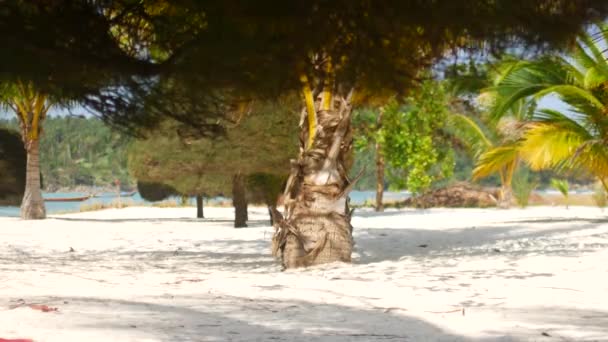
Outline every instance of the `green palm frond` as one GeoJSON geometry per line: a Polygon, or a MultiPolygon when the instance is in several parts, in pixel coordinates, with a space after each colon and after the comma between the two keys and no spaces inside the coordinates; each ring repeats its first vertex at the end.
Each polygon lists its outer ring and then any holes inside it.
{"type": "Polygon", "coordinates": [[[608,152],[606,148],[606,141],[595,139],[593,140],[589,140],[580,145],[572,157],[571,163],[567,166],[571,168],[582,167],[590,172],[600,178],[604,178],[608,176],[608,152]]]}
{"type": "Polygon", "coordinates": [[[484,128],[481,123],[477,122],[472,118],[462,114],[453,114],[448,117],[448,126],[453,133],[470,149],[475,156],[478,156],[482,153],[490,148],[494,145],[489,136],[484,133],[484,128]]]}
{"type": "Polygon", "coordinates": [[[578,42],[575,47],[572,53],[571,52],[571,56],[577,65],[581,66],[582,68],[587,69],[595,66],[595,62],[593,58],[589,55],[583,46],[580,42],[578,42]]]}
{"type": "Polygon", "coordinates": [[[558,179],[554,178],[552,179],[551,180],[551,186],[558,190],[564,197],[568,197],[569,191],[569,184],[567,180],[563,179],[558,179]]]}
{"type": "Polygon", "coordinates": [[[604,41],[604,42],[608,42],[608,25],[606,22],[602,22],[600,21],[595,24],[598,30],[598,35],[602,37],[604,41]]]}
{"type": "Polygon", "coordinates": [[[597,87],[602,84],[608,80],[608,74],[600,72],[596,67],[589,68],[584,76],[583,85],[585,89],[592,89],[597,87]]]}
{"type": "Polygon", "coordinates": [[[572,114],[566,114],[556,110],[544,108],[537,111],[534,116],[533,121],[539,123],[555,125],[574,132],[582,137],[582,139],[590,139],[594,137],[583,124],[586,118],[572,114]]]}
{"type": "Polygon", "coordinates": [[[579,36],[579,40],[584,44],[584,49],[582,46],[583,52],[588,51],[592,54],[590,55],[592,56],[586,55],[594,61],[593,67],[595,67],[604,74],[608,74],[608,63],[597,41],[589,34],[583,34],[579,36]]]}
{"type": "Polygon", "coordinates": [[[558,64],[562,67],[567,74],[567,84],[575,84],[577,85],[584,84],[585,80],[585,72],[586,68],[580,67],[580,65],[577,61],[572,58],[567,58],[560,56],[556,56],[555,59],[558,64]]]}
{"type": "Polygon", "coordinates": [[[501,100],[497,102],[491,113],[491,117],[494,121],[498,121],[515,103],[520,100],[527,97],[531,96],[544,89],[545,89],[546,85],[538,84],[529,84],[531,85],[524,86],[520,88],[515,88],[511,93],[500,96],[501,100]]]}
{"type": "MultiPolygon", "coordinates": [[[[562,112],[548,109],[535,110],[533,106],[528,112],[534,111],[532,122],[523,126],[523,135],[515,136],[519,156],[535,170],[553,168],[560,170],[584,169],[602,179],[608,178],[608,106],[608,90],[605,86],[608,82],[608,59],[603,48],[608,42],[608,23],[597,24],[598,32],[592,35],[587,33],[579,36],[573,49],[567,57],[549,57],[534,61],[508,61],[499,71],[493,86],[487,90],[494,94],[491,112],[493,122],[498,122],[501,117],[522,112],[517,101],[539,100],[550,95],[556,95],[564,102],[570,106],[570,110],[562,112]]],[[[494,148],[481,156],[477,167],[474,172],[479,177],[494,172],[500,171],[501,167],[515,153],[507,148],[503,150],[494,148]]]]}
{"type": "Polygon", "coordinates": [[[497,86],[503,82],[505,78],[509,75],[515,70],[526,67],[529,62],[513,59],[506,59],[495,65],[495,71],[490,75],[493,80],[493,86],[497,86]]]}
{"type": "Polygon", "coordinates": [[[571,79],[569,67],[560,64],[559,59],[552,59],[546,58],[541,60],[531,62],[521,63],[514,67],[505,70],[506,74],[500,75],[502,82],[487,90],[497,93],[497,99],[491,111],[491,116],[494,121],[498,120],[503,116],[519,101],[532,97],[548,88],[555,86],[561,86],[571,79]]]}
{"type": "Polygon", "coordinates": [[[494,173],[501,172],[507,167],[515,162],[519,157],[519,148],[518,144],[510,144],[492,148],[481,155],[473,172],[473,178],[478,179],[486,177],[494,173]]]}
{"type": "Polygon", "coordinates": [[[556,94],[560,96],[564,101],[569,102],[574,99],[579,98],[582,100],[587,101],[594,107],[599,110],[602,110],[604,106],[602,102],[598,100],[595,96],[586,90],[576,86],[570,85],[554,85],[541,90],[534,94],[534,97],[538,100],[548,95],[552,94],[556,94]]]}

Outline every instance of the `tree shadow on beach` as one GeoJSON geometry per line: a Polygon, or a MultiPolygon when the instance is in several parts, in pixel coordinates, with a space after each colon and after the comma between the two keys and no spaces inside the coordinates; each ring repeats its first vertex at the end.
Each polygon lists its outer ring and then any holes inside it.
{"type": "Polygon", "coordinates": [[[20,265],[27,265],[41,272],[65,274],[81,277],[94,271],[132,273],[136,274],[150,270],[158,272],[174,274],[189,274],[198,269],[200,274],[208,274],[218,271],[229,271],[255,273],[280,272],[280,264],[270,255],[270,240],[251,240],[229,239],[212,241],[191,239],[193,240],[174,240],[156,245],[152,248],[145,248],[134,246],[125,246],[92,250],[79,249],[76,245],[74,252],[39,253],[35,250],[25,250],[14,246],[0,254],[0,272],[9,271],[20,265]]]}
{"type": "Polygon", "coordinates": [[[517,223],[522,224],[531,223],[566,223],[583,222],[595,224],[601,224],[608,223],[608,218],[604,219],[588,218],[574,217],[569,218],[550,218],[528,219],[507,221],[503,222],[508,224],[517,223]]]}
{"type": "MultiPolygon", "coordinates": [[[[473,256],[518,258],[530,255],[548,255],[573,256],[608,248],[608,232],[596,232],[596,228],[602,224],[603,220],[578,218],[568,219],[526,219],[495,224],[485,224],[462,228],[445,228],[440,225],[430,228],[416,225],[416,221],[399,221],[386,228],[366,228],[364,219],[354,228],[355,250],[354,264],[370,264],[388,261],[396,261],[406,258],[423,262],[438,260],[444,263],[460,258],[473,256]],[[575,232],[577,236],[592,236],[595,242],[582,244],[564,236],[575,232]]],[[[39,254],[36,250],[5,251],[7,262],[16,258],[24,262],[54,268],[66,263],[81,267],[103,267],[103,260],[111,259],[119,262],[118,267],[139,267],[150,266],[154,268],[176,270],[189,267],[203,267],[210,270],[229,267],[239,270],[252,271],[271,268],[278,263],[270,254],[270,241],[273,233],[261,231],[259,237],[247,240],[231,234],[219,239],[175,238],[171,235],[167,236],[167,242],[152,240],[141,246],[118,242],[116,248],[108,247],[97,250],[81,250],[75,245],[76,253],[39,254]]],[[[219,228],[233,222],[220,218],[213,218],[200,220],[183,218],[173,219],[153,218],[147,219],[97,220],[63,217],[55,219],[70,222],[147,222],[151,223],[180,222],[202,223],[200,227],[219,228]]],[[[250,220],[250,227],[269,227],[266,220],[250,220]]],[[[389,215],[394,213],[377,213],[376,216],[389,215]]],[[[178,225],[170,230],[180,230],[178,225]]],[[[3,260],[0,254],[0,267],[3,260]]],[[[66,251],[71,247],[66,245],[66,251]]]]}
{"type": "Polygon", "coordinates": [[[379,212],[368,210],[363,211],[355,209],[354,216],[359,217],[365,218],[388,217],[406,215],[424,215],[429,213],[429,211],[424,209],[412,210],[403,211],[399,210],[394,210],[379,212]]]}
{"type": "MultiPolygon", "coordinates": [[[[54,220],[72,222],[85,222],[108,223],[135,223],[133,222],[142,223],[158,224],[167,223],[198,223],[203,224],[208,223],[230,225],[234,223],[234,220],[230,219],[208,218],[177,218],[173,217],[163,218],[129,218],[119,219],[103,218],[99,219],[87,218],[62,217],[57,216],[51,218],[54,220]]],[[[254,220],[248,220],[247,223],[248,227],[243,227],[246,228],[265,227],[269,226],[269,220],[256,219],[254,220]]]]}
{"type": "MultiPolygon", "coordinates": [[[[371,308],[365,309],[333,304],[326,304],[290,299],[275,300],[271,299],[256,299],[219,295],[202,295],[194,297],[164,295],[149,301],[91,297],[56,297],[28,298],[28,301],[46,303],[65,303],[60,309],[63,317],[46,319],[62,319],[62,331],[78,331],[92,337],[107,335],[130,340],[149,339],[168,341],[378,341],[475,341],[479,342],[502,341],[523,341],[528,339],[519,339],[507,331],[488,332],[486,338],[476,338],[455,334],[405,312],[396,313],[384,308],[371,308]]],[[[567,318],[554,314],[551,324],[565,324],[567,318]]],[[[588,323],[587,328],[601,330],[603,321],[597,320],[597,325],[588,323]]],[[[530,315],[542,321],[542,315],[530,315]]]]}
{"type": "Polygon", "coordinates": [[[518,257],[531,254],[574,256],[584,252],[589,252],[608,248],[608,232],[598,233],[596,230],[605,220],[573,218],[571,219],[528,219],[484,225],[473,225],[469,227],[444,229],[440,226],[431,229],[423,227],[417,228],[410,225],[402,228],[397,227],[377,228],[354,227],[355,249],[361,255],[355,262],[365,264],[386,261],[394,261],[409,257],[429,259],[440,258],[454,258],[483,255],[492,256],[501,255],[509,257],[518,257]],[[569,233],[574,233],[578,236],[592,235],[597,242],[581,244],[573,239],[564,238],[569,233]]]}

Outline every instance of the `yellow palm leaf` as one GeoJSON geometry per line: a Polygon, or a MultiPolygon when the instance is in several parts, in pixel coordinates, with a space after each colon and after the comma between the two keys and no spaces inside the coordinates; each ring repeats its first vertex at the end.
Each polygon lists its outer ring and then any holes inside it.
{"type": "Polygon", "coordinates": [[[473,178],[476,179],[483,178],[497,172],[502,172],[507,167],[513,164],[518,158],[519,153],[517,144],[510,144],[489,149],[489,150],[481,155],[473,172],[473,178]]]}
{"type": "Polygon", "coordinates": [[[526,133],[524,138],[520,146],[521,157],[528,163],[533,170],[537,170],[549,168],[556,166],[566,161],[574,155],[578,148],[585,139],[575,132],[559,125],[546,123],[536,123],[526,133]]]}

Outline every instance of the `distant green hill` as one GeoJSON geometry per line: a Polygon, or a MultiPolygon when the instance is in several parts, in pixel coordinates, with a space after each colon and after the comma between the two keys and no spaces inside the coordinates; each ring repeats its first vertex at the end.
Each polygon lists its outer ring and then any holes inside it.
{"type": "MultiPolygon", "coordinates": [[[[119,180],[125,187],[133,187],[134,185],[127,171],[127,150],[130,144],[130,138],[125,135],[111,129],[95,118],[64,117],[50,117],[44,122],[41,144],[41,168],[44,179],[45,190],[52,191],[62,188],[72,188],[78,186],[93,186],[106,187],[113,186],[115,180],[119,180]]],[[[0,122],[0,127],[18,128],[17,120],[5,120],[0,122]]]]}

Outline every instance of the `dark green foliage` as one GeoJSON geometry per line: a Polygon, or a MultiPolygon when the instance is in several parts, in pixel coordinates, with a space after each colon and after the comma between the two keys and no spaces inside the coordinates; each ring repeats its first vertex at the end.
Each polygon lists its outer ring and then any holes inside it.
{"type": "Polygon", "coordinates": [[[27,158],[23,144],[18,132],[10,129],[0,127],[0,205],[19,205],[23,196],[25,187],[26,163],[27,158]]]}
{"type": "Polygon", "coordinates": [[[264,173],[255,173],[247,176],[246,183],[249,202],[257,204],[262,203],[269,206],[275,206],[279,195],[283,192],[286,180],[286,176],[264,173]]]}
{"type": "MultiPolygon", "coordinates": [[[[113,85],[126,84],[133,81],[131,77],[136,75],[144,76],[153,74],[153,67],[150,62],[137,59],[120,48],[118,39],[110,33],[111,19],[103,15],[104,9],[123,1],[77,1],[57,0],[45,1],[28,0],[3,2],[0,14],[0,44],[5,52],[1,57],[2,75],[0,82],[6,81],[13,84],[16,80],[33,81],[39,90],[52,93],[53,97],[84,100],[93,100],[92,95],[98,100],[102,97],[100,89],[113,85]]],[[[118,98],[115,104],[121,104],[118,98]]]]}
{"type": "Polygon", "coordinates": [[[238,173],[250,176],[248,182],[253,193],[247,195],[255,202],[274,203],[288,172],[289,158],[296,154],[296,134],[298,117],[289,109],[290,101],[273,104],[255,105],[251,113],[243,113],[236,124],[227,126],[225,135],[216,138],[202,137],[188,128],[174,121],[166,121],[156,130],[149,132],[148,138],[136,141],[129,155],[129,166],[133,176],[142,181],[166,184],[174,188],[178,193],[192,196],[201,194],[211,198],[219,195],[230,196],[233,176],[238,173]]]}
{"type": "Polygon", "coordinates": [[[537,188],[538,184],[537,177],[526,168],[521,167],[515,174],[513,178],[513,195],[518,205],[523,208],[527,207],[531,195],[533,191],[537,188]]]}
{"type": "Polygon", "coordinates": [[[137,181],[137,189],[141,197],[147,201],[153,202],[165,200],[169,197],[180,195],[175,189],[170,186],[164,184],[147,182],[141,181],[137,181]]]}
{"type": "Polygon", "coordinates": [[[81,101],[109,121],[128,127],[150,125],[165,116],[173,116],[190,124],[204,123],[211,117],[223,114],[223,110],[213,110],[218,90],[222,92],[221,103],[226,99],[225,89],[231,89],[237,98],[270,97],[299,88],[298,76],[302,69],[318,75],[323,75],[322,68],[316,69],[324,55],[342,63],[336,70],[338,83],[347,87],[356,83],[360,89],[404,91],[420,70],[445,54],[446,50],[462,47],[480,49],[479,41],[487,41],[486,46],[497,49],[514,44],[543,46],[547,43],[563,43],[581,30],[582,24],[603,18],[608,11],[606,0],[477,0],[376,2],[367,0],[219,1],[186,0],[177,2],[111,1],[26,0],[5,2],[0,13],[0,43],[6,53],[0,57],[3,78],[33,80],[39,88],[81,101]],[[183,101],[199,102],[207,111],[188,112],[174,107],[177,98],[183,101]],[[153,87],[159,78],[177,85],[169,92],[153,87]],[[143,101],[151,95],[156,101],[143,101]]]}

